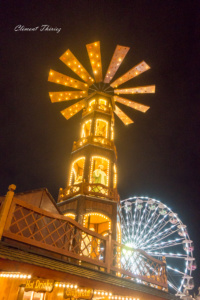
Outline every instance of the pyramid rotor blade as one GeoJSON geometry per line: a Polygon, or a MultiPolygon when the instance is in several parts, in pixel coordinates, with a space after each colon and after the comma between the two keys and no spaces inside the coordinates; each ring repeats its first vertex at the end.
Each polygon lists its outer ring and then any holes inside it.
{"type": "Polygon", "coordinates": [[[116,94],[134,94],[151,93],[155,93],[155,85],[151,85],[149,86],[145,86],[135,87],[123,89],[115,89],[114,92],[116,94]]]}
{"type": "Polygon", "coordinates": [[[81,98],[85,97],[89,94],[85,91],[69,91],[65,92],[62,91],[58,92],[50,92],[49,95],[52,103],[63,101],[65,101],[81,98]]]}
{"type": "Polygon", "coordinates": [[[118,45],[117,46],[114,53],[110,63],[104,79],[104,83],[110,83],[110,82],[114,76],[124,59],[130,48],[131,47],[126,47],[118,45]]]}
{"type": "Polygon", "coordinates": [[[116,114],[121,120],[125,125],[128,125],[135,122],[127,116],[117,105],[115,105],[115,109],[114,111],[116,114]]]}
{"type": "Polygon", "coordinates": [[[61,111],[61,113],[67,120],[69,119],[85,107],[85,102],[86,101],[82,100],[78,102],[65,109],[61,111]]]}
{"type": "Polygon", "coordinates": [[[144,113],[151,107],[144,105],[143,105],[139,103],[117,96],[114,96],[114,101],[119,102],[127,106],[142,112],[144,113]]]}
{"type": "Polygon", "coordinates": [[[87,71],[73,54],[69,49],[60,57],[60,60],[66,65],[76,74],[83,80],[88,83],[89,87],[90,86],[94,83],[94,80],[87,71]]]}
{"type": "Polygon", "coordinates": [[[92,68],[95,80],[97,83],[102,81],[102,67],[101,58],[100,45],[100,41],[89,44],[86,45],[87,50],[90,61],[92,68]]]}
{"type": "Polygon", "coordinates": [[[88,84],[84,83],[80,81],[65,75],[61,73],[57,72],[53,70],[50,70],[49,74],[48,81],[52,82],[66,86],[72,87],[78,89],[84,90],[87,91],[89,87],[88,84]]]}
{"type": "Polygon", "coordinates": [[[142,62],[135,66],[126,73],[113,82],[111,85],[114,88],[119,86],[125,82],[126,82],[133,78],[150,69],[150,65],[149,67],[143,60],[142,62]]]}

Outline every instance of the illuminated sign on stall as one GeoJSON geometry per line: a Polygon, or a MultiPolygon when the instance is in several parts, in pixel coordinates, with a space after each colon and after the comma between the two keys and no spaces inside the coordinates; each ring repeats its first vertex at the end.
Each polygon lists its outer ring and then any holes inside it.
{"type": "Polygon", "coordinates": [[[85,299],[89,300],[92,299],[93,294],[93,290],[88,288],[81,288],[77,289],[71,288],[65,288],[64,291],[64,298],[67,299],[85,299]]]}
{"type": "Polygon", "coordinates": [[[54,280],[52,280],[46,279],[48,280],[42,279],[36,279],[34,280],[27,280],[26,283],[25,287],[25,291],[29,291],[42,292],[52,292],[52,291],[54,287],[54,280]]]}

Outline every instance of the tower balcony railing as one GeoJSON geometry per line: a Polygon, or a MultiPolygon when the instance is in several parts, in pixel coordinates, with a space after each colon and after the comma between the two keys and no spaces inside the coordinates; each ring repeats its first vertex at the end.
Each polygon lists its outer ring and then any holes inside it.
{"type": "Polygon", "coordinates": [[[84,266],[95,269],[102,272],[110,273],[121,278],[167,291],[167,285],[166,266],[165,262],[156,259],[150,256],[142,250],[130,248],[113,240],[110,231],[106,237],[82,226],[80,224],[68,217],[46,211],[14,197],[10,202],[8,198],[4,200],[6,205],[3,205],[1,209],[6,213],[5,219],[0,220],[0,225],[2,232],[0,238],[0,242],[15,248],[27,251],[27,244],[29,250],[37,255],[44,256],[48,256],[52,259],[56,259],[63,260],[65,263],[72,262],[79,265],[79,267],[84,266]]]}
{"type": "Polygon", "coordinates": [[[89,106],[85,109],[84,108],[82,116],[85,116],[95,110],[96,111],[103,112],[109,114],[113,113],[112,112],[112,109],[109,107],[105,105],[101,104],[102,105],[98,104],[93,104],[95,105],[89,106]]]}
{"type": "Polygon", "coordinates": [[[94,183],[80,182],[82,183],[71,185],[69,186],[64,189],[60,189],[58,198],[58,202],[61,202],[70,198],[74,197],[78,195],[86,195],[90,196],[99,197],[107,199],[114,201],[119,202],[119,196],[116,188],[111,188],[99,183],[94,183]]]}
{"type": "Polygon", "coordinates": [[[89,136],[87,137],[82,138],[77,141],[75,141],[73,145],[72,152],[75,151],[80,148],[88,144],[90,144],[103,147],[111,150],[115,151],[116,154],[116,148],[114,144],[114,141],[106,138],[102,136],[89,136]]]}

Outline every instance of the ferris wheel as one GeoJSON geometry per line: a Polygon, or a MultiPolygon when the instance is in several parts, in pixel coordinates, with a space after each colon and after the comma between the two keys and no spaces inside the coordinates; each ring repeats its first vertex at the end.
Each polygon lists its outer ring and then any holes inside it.
{"type": "MultiPolygon", "coordinates": [[[[133,197],[128,199],[121,201],[121,228],[122,244],[137,249],[142,249],[148,254],[158,259],[166,258],[167,276],[169,289],[175,291],[177,296],[183,296],[185,291],[193,288],[194,286],[192,274],[192,271],[196,269],[196,263],[193,254],[194,247],[187,231],[187,226],[183,224],[177,214],[160,201],[146,197],[133,197]]],[[[134,273],[134,264],[132,272],[134,273]]]]}

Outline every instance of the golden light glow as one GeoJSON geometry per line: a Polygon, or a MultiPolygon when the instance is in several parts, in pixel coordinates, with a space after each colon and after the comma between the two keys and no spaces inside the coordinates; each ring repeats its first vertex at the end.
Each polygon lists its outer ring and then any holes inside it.
{"type": "Polygon", "coordinates": [[[116,114],[121,120],[125,125],[128,125],[135,122],[129,118],[116,104],[115,106],[115,111],[114,111],[116,114]]]}
{"type": "Polygon", "coordinates": [[[101,56],[100,47],[100,43],[99,41],[94,43],[88,44],[86,46],[87,50],[90,61],[92,68],[94,76],[96,82],[101,82],[102,80],[102,69],[101,56]]]}
{"type": "Polygon", "coordinates": [[[120,244],[121,242],[121,227],[119,222],[117,222],[117,240],[120,244]]]}
{"type": "Polygon", "coordinates": [[[95,124],[95,136],[101,136],[107,138],[108,138],[108,121],[106,121],[103,119],[96,119],[95,124]]]}
{"type": "MultiPolygon", "coordinates": [[[[49,81],[63,85],[67,87],[72,87],[80,90],[78,91],[50,92],[49,94],[52,102],[58,102],[88,97],[88,88],[95,82],[102,82],[102,67],[100,46],[100,42],[99,41],[85,45],[87,50],[91,64],[95,79],[95,81],[69,49],[60,57],[60,60],[64,62],[70,69],[82,79],[85,83],[57,72],[51,69],[49,75],[49,81]]],[[[117,45],[109,65],[104,81],[105,83],[109,83],[111,87],[115,88],[114,92],[115,95],[126,94],[136,94],[155,93],[155,85],[133,87],[120,89],[121,88],[116,89],[119,86],[146,71],[150,69],[150,66],[144,61],[133,67],[127,72],[110,84],[110,83],[129,50],[131,48],[117,45]]],[[[94,110],[101,110],[109,114],[113,115],[113,108],[111,104],[111,98],[109,101],[105,99],[94,99],[90,100],[86,98],[89,102],[86,109],[84,109],[83,116],[85,116],[94,110]]],[[[118,96],[114,96],[114,100],[142,112],[146,112],[150,107],[118,96]]],[[[77,103],[61,111],[61,112],[66,119],[70,118],[86,106],[84,100],[77,103]]],[[[134,123],[116,104],[114,111],[117,115],[126,125],[134,123]]],[[[90,97],[99,91],[103,95],[102,91],[106,92],[109,87],[105,88],[105,85],[97,87],[94,85],[91,89],[93,92],[90,97]]],[[[106,128],[106,135],[102,135],[106,138],[109,137],[112,141],[114,137],[114,132],[111,125],[111,131],[106,128]]],[[[83,131],[81,128],[81,136],[85,137],[83,131]]],[[[100,142],[104,144],[105,140],[100,142]]],[[[112,91],[108,91],[109,94],[112,91]]]]}
{"type": "Polygon", "coordinates": [[[111,84],[109,85],[114,88],[124,83],[146,71],[151,68],[143,61],[142,62],[135,66],[126,73],[120,77],[111,84]]]}
{"type": "Polygon", "coordinates": [[[104,235],[103,233],[104,233],[108,234],[108,230],[111,230],[111,222],[110,218],[100,213],[96,212],[92,212],[85,214],[83,220],[83,226],[91,230],[92,230],[104,235]],[[96,224],[100,225],[99,226],[97,230],[96,224]],[[90,216],[90,220],[88,223],[88,219],[90,216]],[[89,228],[88,227],[89,224],[89,228]]]}
{"type": "Polygon", "coordinates": [[[71,77],[65,75],[61,73],[57,72],[53,70],[50,70],[49,74],[48,81],[59,84],[66,86],[71,87],[82,90],[87,91],[89,87],[88,84],[82,82],[71,77]]]}
{"type": "Polygon", "coordinates": [[[78,158],[72,163],[71,170],[69,180],[69,185],[72,185],[72,181],[73,175],[74,173],[74,180],[73,184],[75,184],[75,183],[78,178],[78,176],[82,176],[82,180],[81,181],[83,180],[84,171],[85,163],[85,157],[83,156],[78,158]],[[82,174],[78,174],[76,171],[75,163],[76,164],[78,164],[79,169],[79,173],[81,168],[82,171],[82,174]]]}
{"type": "Polygon", "coordinates": [[[94,160],[97,160],[98,162],[98,164],[104,164],[104,162],[106,162],[107,172],[106,171],[107,181],[107,186],[109,186],[109,173],[110,161],[104,157],[100,156],[92,156],[91,162],[90,175],[90,183],[94,182],[93,181],[93,177],[94,165],[94,160]]]}
{"type": "Polygon", "coordinates": [[[107,100],[103,99],[99,99],[99,105],[102,105],[107,106],[107,100]]]}
{"type": "Polygon", "coordinates": [[[65,287],[69,288],[76,289],[78,288],[77,284],[73,285],[75,284],[66,283],[62,282],[55,282],[55,287],[65,287]]]}
{"type": "Polygon", "coordinates": [[[96,104],[96,100],[94,99],[92,99],[89,103],[88,105],[92,107],[92,106],[96,104]]]}
{"type": "Polygon", "coordinates": [[[94,82],[94,80],[82,65],[69,49],[59,58],[65,64],[75,73],[83,80],[88,83],[89,86],[93,84],[94,82]]]}
{"type": "Polygon", "coordinates": [[[1,274],[0,272],[0,277],[6,278],[19,279],[30,279],[32,276],[29,274],[25,274],[18,272],[2,272],[1,274]]]}
{"type": "MultiPolygon", "coordinates": [[[[92,121],[91,119],[86,121],[82,124],[81,137],[82,138],[89,136],[90,136],[91,132],[91,125],[92,121]]],[[[83,142],[84,144],[84,139],[83,142]]]]}
{"type": "Polygon", "coordinates": [[[117,46],[114,53],[112,58],[105,76],[104,83],[109,83],[112,79],[117,71],[119,67],[123,61],[126,55],[130,48],[128,47],[126,47],[118,45],[117,46]]]}
{"type": "Polygon", "coordinates": [[[133,94],[150,93],[155,93],[155,85],[151,85],[149,86],[143,86],[131,88],[121,89],[115,89],[114,92],[116,94],[133,94]]]}
{"type": "Polygon", "coordinates": [[[75,216],[76,218],[75,214],[71,213],[67,213],[63,215],[67,217],[68,217],[74,220],[75,220],[75,216]]]}
{"type": "Polygon", "coordinates": [[[82,100],[78,102],[65,109],[61,111],[62,115],[68,120],[69,119],[74,115],[84,108],[85,106],[85,102],[86,101],[82,100]]]}
{"type": "Polygon", "coordinates": [[[144,113],[151,107],[144,105],[143,105],[139,103],[135,102],[131,100],[128,100],[124,98],[118,96],[114,96],[114,100],[123,104],[127,106],[142,112],[144,113]]]}
{"type": "MultiPolygon", "coordinates": [[[[118,268],[121,268],[121,248],[119,247],[117,247],[117,262],[118,268]]],[[[121,227],[119,222],[117,222],[117,239],[118,243],[121,243],[121,227]]],[[[120,278],[121,274],[120,271],[119,273],[118,271],[117,276],[119,276],[120,278]]]]}
{"type": "Polygon", "coordinates": [[[111,140],[114,140],[114,124],[111,124],[111,140]]]}
{"type": "Polygon", "coordinates": [[[114,164],[113,169],[114,172],[113,185],[114,188],[117,188],[117,171],[116,164],[114,164]]]}
{"type": "Polygon", "coordinates": [[[50,92],[49,95],[52,103],[63,101],[65,101],[81,98],[85,97],[89,94],[85,91],[69,91],[67,92],[63,91],[65,92],[50,92]]]}

